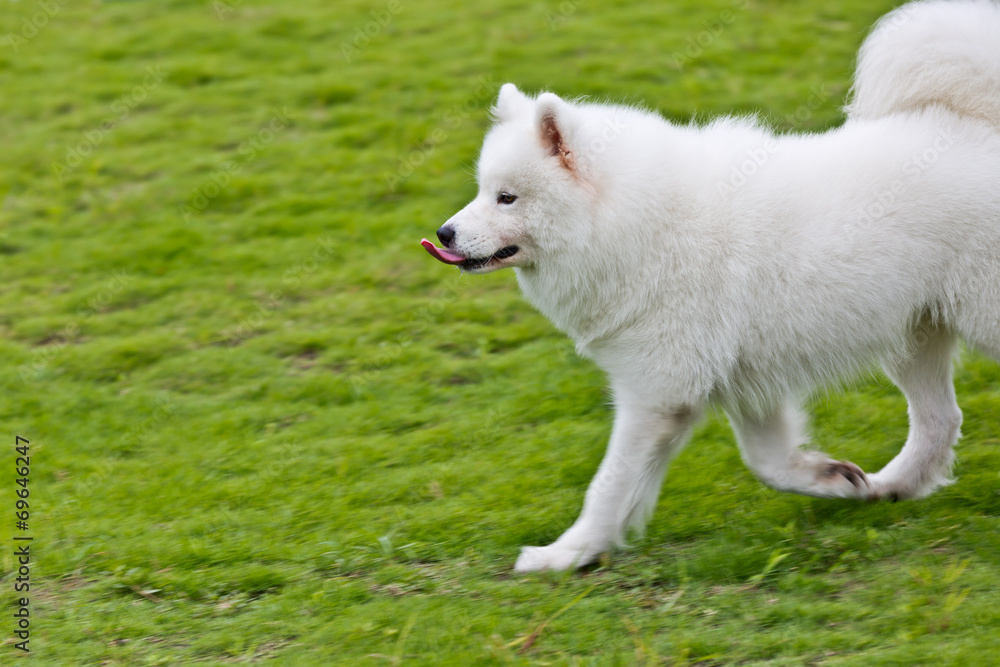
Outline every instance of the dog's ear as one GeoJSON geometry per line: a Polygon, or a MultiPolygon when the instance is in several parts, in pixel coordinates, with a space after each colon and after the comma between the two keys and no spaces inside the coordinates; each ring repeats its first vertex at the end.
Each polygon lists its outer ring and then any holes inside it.
{"type": "Polygon", "coordinates": [[[571,119],[573,108],[553,93],[543,93],[537,98],[536,113],[536,122],[539,129],[540,137],[543,147],[550,155],[559,157],[563,166],[573,172],[576,167],[575,158],[571,145],[571,119]]]}
{"type": "Polygon", "coordinates": [[[504,122],[512,119],[521,113],[522,114],[531,109],[531,102],[529,98],[519,91],[513,83],[506,83],[501,87],[497,101],[493,108],[492,112],[495,119],[499,122],[504,122]]]}

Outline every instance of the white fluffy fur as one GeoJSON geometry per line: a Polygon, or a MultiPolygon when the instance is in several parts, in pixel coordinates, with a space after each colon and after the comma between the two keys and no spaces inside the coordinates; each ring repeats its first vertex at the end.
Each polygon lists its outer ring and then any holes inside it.
{"type": "Polygon", "coordinates": [[[901,112],[918,111],[928,106],[939,105],[965,116],[976,117],[1000,128],[1000,33],[1000,6],[988,0],[956,0],[951,2],[917,2],[904,5],[881,19],[860,50],[852,100],[844,110],[853,118],[878,118],[901,112]]]}
{"type": "Polygon", "coordinates": [[[530,99],[509,83],[502,88],[479,164],[479,196],[451,219],[453,252],[475,259],[516,244],[515,256],[491,260],[480,272],[513,266],[525,295],[609,375],[617,412],[608,452],[586,494],[582,515],[568,531],[548,547],[525,547],[515,566],[519,571],[568,568],[585,564],[624,540],[628,526],[641,528],[657,499],[664,471],[707,405],[721,405],[729,414],[745,461],[763,481],[779,489],[816,496],[866,499],[920,497],[947,483],[961,419],[950,377],[957,337],[1000,359],[1000,8],[989,1],[935,2],[906,5],[881,20],[863,46],[848,118],[843,127],[818,135],[776,135],[751,121],[725,118],[704,127],[672,125],[653,112],[628,107],[567,102],[548,92],[530,99]],[[806,441],[801,399],[816,388],[849,377],[879,362],[909,400],[911,432],[902,452],[879,473],[866,476],[856,465],[798,447],[806,441]],[[497,203],[501,191],[518,197],[512,204],[497,203]]]}

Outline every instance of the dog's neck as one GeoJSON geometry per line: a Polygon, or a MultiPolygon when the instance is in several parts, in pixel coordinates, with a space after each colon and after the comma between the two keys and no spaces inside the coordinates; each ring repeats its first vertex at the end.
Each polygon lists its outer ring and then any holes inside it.
{"type": "MultiPolygon", "coordinates": [[[[526,298],[559,329],[575,340],[578,352],[585,355],[594,343],[611,338],[635,321],[640,311],[639,301],[633,298],[634,290],[625,280],[625,274],[608,265],[583,268],[578,263],[571,266],[556,262],[516,269],[519,285],[526,298]]],[[[634,271],[629,277],[628,283],[637,279],[634,271]]]]}

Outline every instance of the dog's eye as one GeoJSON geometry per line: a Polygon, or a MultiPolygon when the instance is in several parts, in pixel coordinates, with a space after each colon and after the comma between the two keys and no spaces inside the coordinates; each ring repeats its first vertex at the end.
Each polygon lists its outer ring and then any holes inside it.
{"type": "Polygon", "coordinates": [[[517,198],[517,196],[505,192],[501,192],[498,196],[497,201],[498,204],[512,204],[517,198]]]}

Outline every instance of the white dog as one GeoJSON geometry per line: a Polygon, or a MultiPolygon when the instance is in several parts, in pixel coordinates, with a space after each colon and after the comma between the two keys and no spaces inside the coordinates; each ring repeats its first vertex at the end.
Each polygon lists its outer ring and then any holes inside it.
{"type": "Polygon", "coordinates": [[[752,120],[725,118],[703,127],[674,125],[652,112],[624,106],[567,102],[548,92],[531,99],[509,83],[502,87],[478,166],[479,194],[437,232],[445,249],[423,241],[433,256],[475,274],[513,266],[526,298],[576,341],[577,349],[608,372],[616,409],[612,439],[575,524],[550,546],[524,548],[515,567],[521,571],[581,567],[624,540],[628,527],[641,529],[655,505],[668,462],[676,455],[707,404],[718,404],[728,413],[745,462],[761,480],[777,489],[815,496],[865,499],[922,497],[947,483],[961,420],[950,375],[958,338],[1000,359],[1000,5],[984,0],[908,4],[881,19],[862,47],[846,124],[823,134],[776,135],[752,120]],[[867,476],[857,465],[800,447],[807,441],[799,405],[810,392],[861,371],[878,362],[909,401],[910,435],[903,449],[882,471],[867,476]]]}

